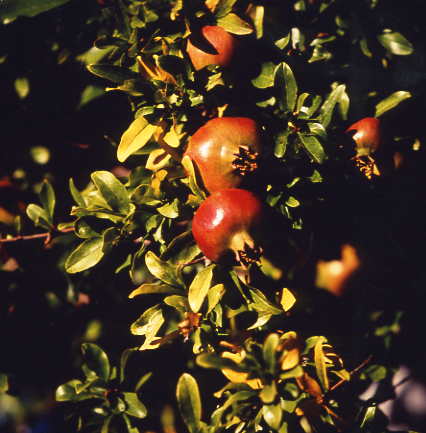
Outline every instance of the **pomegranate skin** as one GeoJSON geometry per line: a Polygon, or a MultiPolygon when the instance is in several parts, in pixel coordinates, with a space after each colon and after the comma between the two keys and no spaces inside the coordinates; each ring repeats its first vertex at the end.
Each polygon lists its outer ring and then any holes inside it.
{"type": "Polygon", "coordinates": [[[251,192],[247,190],[234,188],[230,188],[216,192],[207,198],[199,207],[194,216],[192,226],[192,230],[195,241],[205,256],[209,259],[215,262],[219,262],[231,252],[237,253],[244,250],[247,246],[250,248],[255,248],[255,244],[252,236],[260,226],[263,216],[263,207],[261,201],[251,192]]]}
{"type": "Polygon", "coordinates": [[[372,117],[366,117],[356,122],[349,127],[346,131],[348,133],[353,131],[357,131],[351,136],[356,143],[356,147],[358,156],[364,156],[369,155],[377,151],[380,146],[382,142],[381,123],[379,119],[372,117]]]}
{"type": "Polygon", "coordinates": [[[239,187],[243,180],[243,176],[237,172],[233,164],[242,147],[253,154],[259,155],[262,149],[261,136],[261,130],[253,119],[242,117],[223,117],[209,120],[205,125],[198,129],[189,141],[185,154],[189,156],[196,165],[199,171],[205,187],[211,193],[222,189],[239,187]]]}
{"type": "Polygon", "coordinates": [[[217,53],[215,54],[204,51],[192,44],[191,40],[188,38],[187,47],[187,52],[193,65],[196,70],[200,70],[209,65],[217,65],[226,67],[230,65],[234,57],[237,45],[237,39],[221,27],[219,26],[203,26],[201,29],[201,34],[212,46],[217,53]]]}

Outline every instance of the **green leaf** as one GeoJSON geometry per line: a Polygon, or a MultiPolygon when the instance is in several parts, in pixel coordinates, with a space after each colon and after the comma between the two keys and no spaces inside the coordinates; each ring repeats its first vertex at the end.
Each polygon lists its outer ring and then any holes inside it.
{"type": "Polygon", "coordinates": [[[147,410],[145,406],[139,399],[137,393],[133,392],[124,392],[122,393],[125,402],[127,406],[125,413],[131,416],[141,419],[147,417],[147,410]]]}
{"type": "Polygon", "coordinates": [[[86,203],[82,195],[78,189],[76,187],[74,182],[72,178],[70,178],[69,181],[69,186],[71,194],[74,200],[80,207],[84,208],[86,207],[86,203]]]}
{"type": "Polygon", "coordinates": [[[323,344],[327,340],[323,337],[319,337],[314,347],[314,359],[316,371],[318,377],[322,386],[324,392],[327,392],[329,388],[329,382],[328,378],[326,365],[325,356],[323,349],[323,344]]]}
{"type": "Polygon", "coordinates": [[[259,290],[254,288],[250,288],[250,294],[253,300],[253,301],[250,305],[250,309],[252,309],[263,314],[270,314],[274,315],[283,314],[282,310],[270,302],[263,293],[259,290]]]}
{"type": "Polygon", "coordinates": [[[270,404],[276,399],[277,395],[277,390],[275,381],[272,381],[272,383],[268,385],[265,385],[259,395],[259,396],[263,403],[270,404]]]}
{"type": "Polygon", "coordinates": [[[2,373],[0,373],[0,393],[4,393],[8,391],[9,387],[8,378],[6,374],[2,373]]]}
{"type": "Polygon", "coordinates": [[[314,136],[301,133],[297,133],[298,139],[299,137],[300,142],[311,157],[316,162],[320,164],[325,160],[325,154],[324,149],[322,145],[318,139],[314,136]]]}
{"type": "Polygon", "coordinates": [[[261,313],[261,311],[258,315],[257,319],[254,324],[247,328],[248,330],[255,329],[256,329],[264,325],[270,320],[273,315],[268,313],[261,313]]]}
{"type": "Polygon", "coordinates": [[[300,112],[305,114],[306,118],[310,118],[317,110],[321,104],[322,100],[321,96],[317,95],[316,94],[313,98],[312,103],[309,107],[305,106],[301,107],[300,112]]]}
{"type": "Polygon", "coordinates": [[[309,98],[310,94],[305,92],[298,96],[296,104],[296,110],[295,108],[296,113],[299,113],[304,105],[305,100],[309,98]]]}
{"type": "Polygon", "coordinates": [[[263,405],[262,410],[262,414],[265,421],[272,429],[277,430],[279,429],[281,423],[282,417],[282,410],[280,405],[279,403],[275,405],[263,405]]]}
{"type": "Polygon", "coordinates": [[[79,109],[86,105],[90,102],[100,97],[101,96],[105,95],[105,91],[102,87],[91,85],[87,85],[83,91],[80,96],[80,100],[77,108],[79,109]]]}
{"type": "Polygon", "coordinates": [[[398,55],[411,55],[414,51],[413,45],[399,32],[385,32],[377,37],[382,46],[393,54],[398,55]]]}
{"type": "Polygon", "coordinates": [[[281,50],[285,49],[289,43],[291,38],[291,33],[289,32],[286,36],[275,41],[275,46],[281,50]]]}
{"type": "Polygon", "coordinates": [[[94,372],[97,376],[105,381],[109,380],[110,370],[110,365],[108,357],[104,351],[97,345],[93,343],[83,343],[81,346],[82,353],[84,361],[89,369],[94,372]]]}
{"type": "Polygon", "coordinates": [[[10,20],[14,19],[20,16],[32,17],[44,12],[62,5],[68,2],[70,0],[45,0],[41,1],[35,0],[4,0],[1,2],[0,15],[0,19],[5,20],[5,19],[10,20]]]}
{"type": "Polygon", "coordinates": [[[96,397],[92,394],[87,392],[82,391],[78,392],[77,390],[82,388],[83,383],[79,380],[73,379],[61,385],[56,389],[55,396],[56,401],[62,402],[67,401],[79,401],[88,399],[96,397]]]}
{"type": "Polygon", "coordinates": [[[39,194],[40,200],[46,212],[49,217],[49,222],[52,223],[54,215],[54,211],[56,202],[55,193],[52,186],[48,180],[44,180],[42,186],[41,190],[39,194]]]}
{"type": "Polygon", "coordinates": [[[143,385],[150,379],[153,373],[151,372],[147,372],[149,373],[144,374],[138,381],[135,387],[135,392],[138,392],[143,385]]]}
{"type": "Polygon", "coordinates": [[[181,233],[174,238],[172,240],[167,246],[167,248],[162,252],[161,259],[168,259],[172,263],[178,265],[182,265],[192,261],[201,253],[197,245],[193,243],[192,230],[188,230],[181,233]]]}
{"type": "Polygon", "coordinates": [[[237,15],[233,13],[230,13],[225,16],[218,19],[217,21],[218,25],[222,27],[230,33],[240,35],[245,35],[253,33],[253,28],[249,23],[242,19],[237,15]]]}
{"type": "Polygon", "coordinates": [[[211,423],[216,425],[221,424],[221,420],[222,416],[229,407],[240,401],[249,400],[257,395],[252,391],[242,390],[230,395],[229,397],[222,406],[215,410],[211,417],[211,423]]]}
{"type": "Polygon", "coordinates": [[[137,296],[147,294],[178,294],[182,291],[170,286],[165,284],[157,283],[145,283],[135,289],[130,293],[128,297],[132,299],[137,296]]]}
{"type": "Polygon", "coordinates": [[[127,80],[134,79],[138,78],[138,75],[134,72],[126,68],[108,64],[90,64],[86,67],[91,73],[101,78],[117,83],[122,83],[127,80]]]}
{"type": "Polygon", "coordinates": [[[211,312],[216,306],[219,302],[225,292],[225,286],[222,284],[216,284],[216,285],[210,288],[207,295],[208,299],[208,305],[207,314],[211,312]]]}
{"type": "Polygon", "coordinates": [[[346,85],[342,84],[335,87],[324,102],[320,110],[320,114],[318,119],[321,124],[326,128],[327,128],[332,118],[335,106],[342,99],[343,95],[346,91],[346,85]]]}
{"type": "Polygon", "coordinates": [[[30,152],[32,158],[34,162],[40,165],[44,165],[48,163],[50,159],[50,151],[47,147],[43,146],[35,146],[31,147],[30,152]]]}
{"type": "Polygon", "coordinates": [[[170,306],[174,308],[182,313],[184,313],[190,310],[189,303],[188,305],[187,297],[179,295],[170,295],[172,296],[167,296],[163,301],[165,304],[170,306]]]}
{"type": "Polygon", "coordinates": [[[182,283],[177,273],[177,269],[173,266],[157,257],[152,251],[148,251],[145,256],[145,262],[147,267],[151,274],[163,282],[172,286],[178,287],[182,287],[182,283]]]}
{"type": "Polygon", "coordinates": [[[274,72],[276,65],[272,62],[265,62],[267,63],[262,63],[261,67],[261,71],[259,75],[255,78],[250,81],[254,87],[262,89],[268,88],[274,86],[274,72]]]}
{"type": "Polygon", "coordinates": [[[206,195],[199,185],[196,174],[194,166],[190,157],[187,155],[183,157],[181,162],[187,174],[189,179],[189,183],[188,185],[191,190],[195,195],[200,204],[206,197],[206,195]]]}
{"type": "Polygon", "coordinates": [[[274,155],[278,158],[280,158],[284,157],[287,148],[288,140],[290,134],[290,130],[286,129],[277,135],[275,139],[274,155]]]}
{"type": "Polygon", "coordinates": [[[75,233],[79,238],[87,239],[101,236],[102,232],[106,229],[110,227],[110,223],[105,220],[91,216],[86,216],[79,218],[75,221],[74,225],[75,229],[75,233]]]}
{"type": "Polygon", "coordinates": [[[343,120],[347,120],[350,103],[350,99],[348,94],[346,91],[342,92],[339,100],[338,101],[339,114],[343,120]]]}
{"type": "Polygon", "coordinates": [[[189,288],[188,299],[189,304],[193,312],[198,312],[200,309],[206,297],[211,286],[213,271],[216,265],[210,265],[202,270],[201,272],[197,273],[189,288]]]}
{"type": "Polygon", "coordinates": [[[327,135],[327,133],[324,127],[320,123],[314,122],[309,122],[308,125],[310,133],[314,135],[318,136],[323,139],[326,139],[327,135]]]}
{"type": "Polygon", "coordinates": [[[411,93],[407,91],[396,91],[378,103],[375,108],[375,117],[379,117],[388,111],[396,107],[403,101],[412,97],[411,93]]]}
{"type": "Polygon", "coordinates": [[[179,216],[180,206],[180,202],[177,198],[173,200],[173,201],[162,206],[157,208],[157,210],[159,213],[167,218],[169,218],[173,219],[178,217],[179,216]]]}
{"type": "Polygon", "coordinates": [[[369,366],[364,370],[363,375],[366,375],[371,381],[375,382],[379,382],[386,378],[388,372],[387,371],[386,367],[379,365],[374,364],[369,366]]]}
{"type": "Polygon", "coordinates": [[[48,214],[47,214],[46,210],[35,204],[29,204],[26,209],[26,213],[29,218],[33,221],[36,226],[44,228],[48,230],[52,230],[52,224],[50,223],[50,219],[48,214]]]}
{"type": "Polygon", "coordinates": [[[263,26],[264,28],[264,23],[265,7],[260,5],[256,5],[255,7],[254,5],[254,10],[252,16],[251,15],[255,29],[256,37],[256,39],[260,39],[263,37],[264,31],[263,26]]]}
{"type": "Polygon", "coordinates": [[[283,62],[275,68],[274,75],[274,84],[276,88],[280,93],[281,97],[279,97],[280,105],[283,111],[288,111],[293,112],[296,104],[298,88],[294,75],[290,67],[285,63],[283,62]]]}
{"type": "Polygon", "coordinates": [[[277,347],[279,343],[279,336],[275,333],[271,333],[266,339],[263,345],[263,356],[268,372],[274,375],[277,366],[276,353],[277,347]]]}
{"type": "Polygon", "coordinates": [[[128,360],[133,352],[137,351],[136,350],[135,348],[126,348],[122,353],[120,357],[119,372],[119,382],[122,384],[125,379],[125,370],[128,360]]]}
{"type": "Polygon", "coordinates": [[[143,344],[139,349],[140,350],[154,349],[158,347],[159,344],[153,343],[157,338],[156,334],[160,329],[164,322],[164,319],[162,311],[159,305],[156,305],[146,310],[132,325],[130,329],[132,334],[137,335],[145,335],[145,340],[143,344]]]}
{"type": "Polygon", "coordinates": [[[183,373],[180,377],[177,384],[176,393],[179,409],[183,419],[190,433],[196,433],[200,430],[201,412],[201,400],[198,385],[194,377],[187,373],[183,373]]]}
{"type": "Polygon", "coordinates": [[[227,369],[232,370],[238,372],[248,372],[247,368],[244,367],[227,358],[221,357],[219,355],[212,353],[204,353],[196,357],[196,364],[204,368],[216,369],[220,370],[221,369],[227,369]]]}
{"type": "Polygon", "coordinates": [[[128,157],[146,145],[149,141],[158,127],[149,123],[143,116],[139,116],[134,120],[123,134],[117,149],[117,158],[120,162],[124,162],[128,157]]]}
{"type": "Polygon", "coordinates": [[[25,99],[28,95],[30,91],[30,87],[29,80],[25,77],[17,77],[14,84],[15,90],[17,94],[20,99],[25,99]]]}
{"type": "Polygon", "coordinates": [[[99,48],[93,45],[92,47],[75,58],[87,66],[91,64],[96,64],[101,62],[108,54],[112,52],[116,48],[113,46],[109,46],[105,48],[99,48]]]}
{"type": "Polygon", "coordinates": [[[375,404],[374,406],[370,406],[366,408],[361,420],[360,425],[361,429],[373,423],[374,420],[376,415],[377,407],[375,404]]]}
{"type": "Polygon", "coordinates": [[[127,216],[131,209],[129,195],[125,187],[111,172],[105,171],[97,171],[91,174],[91,178],[104,199],[114,212],[115,211],[127,216]]]}
{"type": "Polygon", "coordinates": [[[88,239],[83,242],[75,249],[71,253],[68,257],[65,263],[65,268],[68,273],[77,273],[83,271],[92,267],[96,265],[102,258],[104,254],[103,249],[103,244],[104,242],[102,237],[96,237],[94,238],[88,239]]]}
{"type": "Polygon", "coordinates": [[[102,426],[100,432],[101,433],[109,433],[109,427],[112,420],[114,416],[115,415],[110,415],[103,421],[102,426]]]}
{"type": "Polygon", "coordinates": [[[238,0],[219,0],[214,11],[215,15],[217,19],[225,16],[231,12],[233,7],[237,1],[238,0]]]}
{"type": "Polygon", "coordinates": [[[367,38],[363,37],[359,42],[361,51],[366,57],[372,58],[373,56],[373,55],[368,45],[368,43],[367,38]]]}

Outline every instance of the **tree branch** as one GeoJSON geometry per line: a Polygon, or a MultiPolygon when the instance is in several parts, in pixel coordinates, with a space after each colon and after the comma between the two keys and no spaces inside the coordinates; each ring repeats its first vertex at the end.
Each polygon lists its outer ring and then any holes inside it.
{"type": "MultiPolygon", "coordinates": [[[[367,358],[358,366],[349,373],[351,377],[359,372],[370,362],[373,357],[371,354],[368,358],[367,358]]],[[[346,382],[348,381],[344,379],[341,379],[341,380],[332,386],[328,391],[328,393],[332,392],[346,382]]]]}
{"type": "MultiPolygon", "coordinates": [[[[44,232],[46,233],[41,233],[30,235],[20,235],[15,237],[9,238],[0,238],[0,243],[6,243],[29,240],[46,238],[46,241],[50,240],[51,236],[52,236],[52,232],[44,232]]],[[[60,230],[56,230],[57,232],[62,233],[66,233],[74,231],[74,227],[69,227],[71,228],[67,228],[60,230]]]]}

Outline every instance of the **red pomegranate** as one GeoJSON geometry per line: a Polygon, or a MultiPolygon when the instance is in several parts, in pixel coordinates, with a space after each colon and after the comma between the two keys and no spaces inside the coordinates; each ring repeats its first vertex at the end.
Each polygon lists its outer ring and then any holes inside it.
{"type": "Polygon", "coordinates": [[[256,170],[258,157],[261,151],[261,130],[253,119],[242,117],[223,117],[212,119],[196,131],[189,141],[185,154],[189,156],[198,168],[205,187],[210,192],[228,188],[232,188],[240,186],[245,175],[256,170]]]}
{"type": "Polygon", "coordinates": [[[346,131],[348,133],[353,132],[352,138],[356,143],[357,156],[367,156],[377,151],[381,144],[382,138],[381,123],[379,119],[372,117],[366,117],[352,124],[346,131]]]}
{"type": "Polygon", "coordinates": [[[193,235],[197,244],[206,257],[215,262],[225,259],[233,253],[239,263],[246,264],[257,260],[261,250],[256,244],[255,239],[263,218],[263,207],[259,198],[250,191],[242,189],[231,188],[215,192],[202,203],[194,215],[192,226],[193,235]]]}
{"type": "Polygon", "coordinates": [[[226,67],[230,65],[234,57],[237,44],[237,39],[221,27],[219,26],[210,26],[208,25],[201,28],[200,36],[206,40],[211,46],[210,52],[204,51],[193,44],[190,37],[187,43],[187,52],[192,63],[195,69],[199,70],[209,65],[218,65],[226,67]]]}

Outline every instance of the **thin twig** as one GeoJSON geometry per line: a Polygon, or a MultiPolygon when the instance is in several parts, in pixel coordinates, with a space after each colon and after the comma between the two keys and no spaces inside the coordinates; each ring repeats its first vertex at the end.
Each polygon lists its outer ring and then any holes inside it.
{"type": "MultiPolygon", "coordinates": [[[[351,377],[359,372],[370,362],[373,356],[371,355],[366,359],[358,366],[349,373],[351,377]]],[[[332,392],[343,384],[347,382],[347,380],[345,379],[341,379],[341,380],[332,386],[328,391],[328,393],[332,392]]]]}
{"type": "Polygon", "coordinates": [[[179,264],[182,268],[186,267],[187,266],[191,266],[191,265],[199,263],[205,260],[207,258],[204,256],[201,257],[188,262],[179,264]]]}
{"type": "MultiPolygon", "coordinates": [[[[0,243],[6,243],[19,241],[23,241],[37,239],[45,238],[49,239],[52,235],[52,232],[44,232],[46,233],[42,233],[30,235],[20,235],[15,237],[9,238],[0,238],[0,243]]],[[[69,228],[65,228],[60,230],[55,230],[60,233],[65,233],[74,231],[74,230],[73,226],[69,228]]]]}

